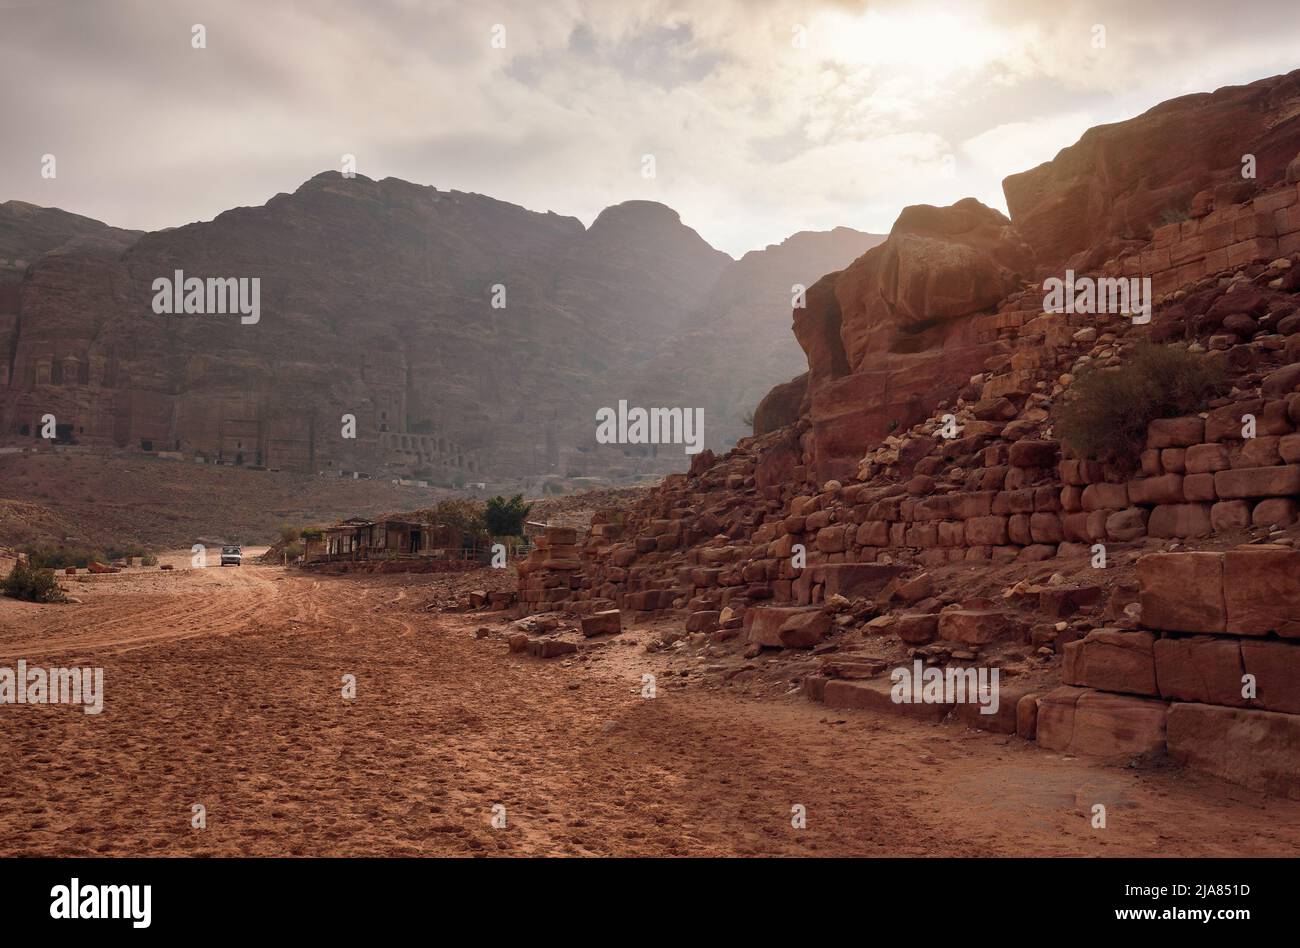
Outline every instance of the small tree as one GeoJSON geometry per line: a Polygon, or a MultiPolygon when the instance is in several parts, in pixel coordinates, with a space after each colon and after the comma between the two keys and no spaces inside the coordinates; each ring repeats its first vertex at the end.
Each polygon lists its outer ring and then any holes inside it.
{"type": "Polygon", "coordinates": [[[4,582],[2,587],[5,595],[34,602],[58,602],[64,600],[65,596],[52,569],[31,568],[24,561],[18,561],[4,582]]]}
{"type": "Polygon", "coordinates": [[[517,537],[522,535],[524,522],[533,505],[524,503],[522,494],[517,494],[507,501],[503,496],[497,496],[487,501],[483,516],[485,525],[489,534],[494,537],[517,537]]]}

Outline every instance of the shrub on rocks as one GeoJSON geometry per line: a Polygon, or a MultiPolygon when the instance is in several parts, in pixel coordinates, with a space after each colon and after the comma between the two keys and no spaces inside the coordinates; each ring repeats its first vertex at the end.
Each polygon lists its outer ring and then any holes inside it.
{"type": "Polygon", "coordinates": [[[1173,346],[1142,344],[1117,368],[1091,370],[1080,376],[1061,401],[1055,421],[1055,432],[1078,456],[1134,467],[1146,443],[1148,425],[1155,419],[1188,415],[1203,409],[1208,401],[1226,389],[1224,368],[1196,354],[1173,346]]]}

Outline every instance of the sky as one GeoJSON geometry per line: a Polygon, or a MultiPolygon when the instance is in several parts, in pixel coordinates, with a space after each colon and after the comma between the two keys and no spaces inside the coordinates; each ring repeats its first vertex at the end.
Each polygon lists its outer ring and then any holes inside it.
{"type": "Polygon", "coordinates": [[[606,206],[635,198],[662,201],[714,246],[737,257],[797,232],[847,226],[883,234],[909,203],[947,204],[970,195],[1005,212],[1001,178],[1050,159],[1089,127],[1130,117],[1168,98],[1300,69],[1300,23],[1293,0],[1224,3],[1199,0],[1005,0],[945,2],[742,0],[555,0],[447,2],[388,0],[0,0],[0,197],[59,207],[122,227],[150,230],[208,219],[233,206],[258,205],[354,155],[358,173],[471,192],[591,221],[606,206]]]}

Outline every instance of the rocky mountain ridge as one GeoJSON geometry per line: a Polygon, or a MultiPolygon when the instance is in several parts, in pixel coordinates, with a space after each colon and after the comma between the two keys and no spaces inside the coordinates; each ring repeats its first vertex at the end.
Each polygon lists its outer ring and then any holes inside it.
{"type": "Polygon", "coordinates": [[[650,405],[697,405],[706,409],[706,438],[718,448],[749,432],[738,416],[799,359],[784,327],[791,286],[854,258],[879,238],[842,228],[830,235],[803,234],[738,262],[713,249],[669,207],[635,200],[605,209],[587,229],[575,218],[538,213],[480,195],[326,172],[258,207],[233,208],[212,220],[140,236],[51,210],[32,209],[0,218],[2,245],[25,243],[23,276],[0,301],[0,432],[19,443],[35,438],[37,419],[54,413],[64,438],[122,449],[175,452],[196,459],[309,471],[334,469],[422,477],[442,483],[543,475],[627,476],[678,469],[687,462],[681,452],[595,444],[594,411],[624,398],[650,405]],[[259,279],[262,313],[255,326],[213,315],[159,316],[151,310],[153,280],[179,271],[190,277],[259,279]],[[734,274],[756,270],[769,277],[762,287],[734,274]],[[344,437],[347,415],[356,418],[356,438],[344,437]]]}

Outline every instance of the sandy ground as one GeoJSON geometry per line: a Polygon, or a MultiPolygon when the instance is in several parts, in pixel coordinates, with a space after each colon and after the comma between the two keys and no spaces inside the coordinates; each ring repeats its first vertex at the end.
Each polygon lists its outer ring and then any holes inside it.
{"type": "Polygon", "coordinates": [[[0,855],[173,854],[323,855],[584,854],[619,855],[1294,855],[1300,843],[1300,803],[1272,799],[1170,767],[1131,769],[1060,757],[1013,738],[865,712],[831,712],[792,693],[762,699],[662,678],[656,698],[641,697],[641,673],[663,674],[662,657],[643,652],[635,629],[582,660],[540,660],[507,653],[504,620],[488,620],[491,635],[474,638],[485,618],[427,611],[436,577],[419,576],[316,577],[271,566],[163,572],[136,570],[70,586],[81,604],[38,606],[0,599],[0,661],[104,667],[106,710],[96,717],[65,706],[0,706],[0,855]],[[1089,820],[1094,803],[1108,807],[1107,829],[1092,829],[1089,820]],[[206,807],[207,828],[190,826],[195,803],[206,807]],[[355,699],[341,696],[343,675],[358,679],[355,699]],[[794,805],[806,807],[807,828],[790,825],[794,805]],[[506,827],[493,828],[493,807],[505,806],[506,827]]]}

